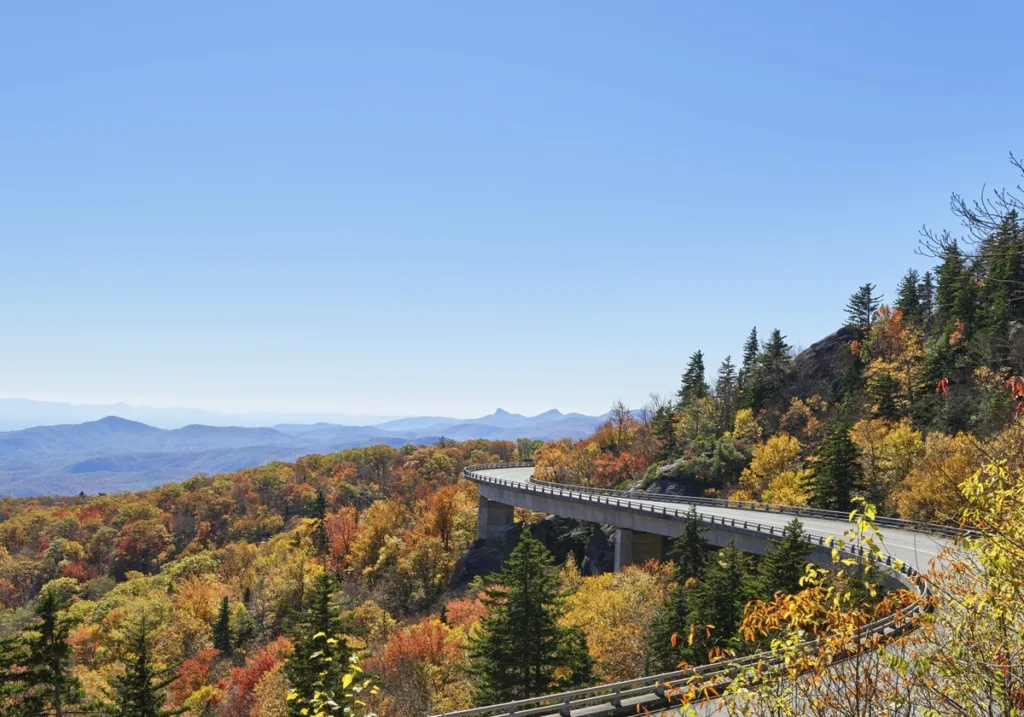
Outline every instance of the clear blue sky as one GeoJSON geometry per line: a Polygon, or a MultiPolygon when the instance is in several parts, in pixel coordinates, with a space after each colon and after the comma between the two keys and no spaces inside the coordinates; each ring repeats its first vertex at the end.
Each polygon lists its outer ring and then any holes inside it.
{"type": "Polygon", "coordinates": [[[840,325],[848,293],[869,279],[888,294],[907,267],[929,265],[913,254],[920,225],[949,226],[948,193],[1014,182],[1007,152],[1024,153],[1024,99],[1019,86],[1024,3],[876,2],[588,2],[4,3],[0,8],[0,396],[85,402],[112,401],[219,409],[476,415],[499,407],[531,414],[551,407],[600,413],[617,397],[637,406],[652,392],[673,392],[688,354],[701,347],[712,369],[728,352],[736,356],[749,329],[780,327],[793,344],[806,346],[840,325]]]}

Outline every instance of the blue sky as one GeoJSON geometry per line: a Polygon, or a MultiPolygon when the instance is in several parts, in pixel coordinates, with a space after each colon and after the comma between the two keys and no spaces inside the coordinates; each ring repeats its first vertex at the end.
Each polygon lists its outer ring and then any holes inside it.
{"type": "Polygon", "coordinates": [[[929,265],[914,253],[920,225],[949,226],[948,194],[1015,182],[1007,152],[1024,153],[1024,99],[1016,84],[1024,3],[995,1],[978,10],[947,2],[777,3],[592,2],[147,3],[7,3],[0,6],[0,267],[0,396],[243,410],[478,415],[499,407],[532,414],[551,407],[599,413],[618,398],[639,406],[651,392],[673,392],[688,354],[701,347],[711,367],[739,349],[751,326],[778,328],[803,347],[838,327],[848,293],[869,279],[888,294],[907,267],[929,265]]]}

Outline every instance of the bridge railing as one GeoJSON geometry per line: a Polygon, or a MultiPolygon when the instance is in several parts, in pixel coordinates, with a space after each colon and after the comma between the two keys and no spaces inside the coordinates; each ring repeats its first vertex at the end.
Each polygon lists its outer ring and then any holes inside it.
{"type": "MultiPolygon", "coordinates": [[[[710,684],[718,686],[745,667],[757,665],[770,669],[780,658],[770,651],[682,670],[544,696],[447,713],[434,717],[521,717],[558,714],[567,717],[575,710],[605,705],[609,711],[622,708],[624,699],[629,704],[664,704],[673,689],[710,684]]],[[[538,481],[522,481],[484,474],[479,471],[518,467],[531,467],[532,463],[469,465],[463,475],[474,482],[498,485],[516,490],[553,495],[569,500],[604,504],[643,514],[657,515],[679,520],[687,519],[687,513],[679,508],[652,505],[649,501],[663,499],[662,495],[645,493],[646,501],[640,501],[640,495],[626,491],[612,491],[538,481]]],[[[913,617],[926,608],[929,591],[928,583],[913,567],[887,554],[881,557],[866,551],[863,545],[849,545],[838,549],[842,556],[872,563],[894,575],[901,584],[917,593],[915,599],[896,612],[863,626],[854,637],[854,641],[862,642],[877,636],[893,636],[908,628],[913,617]]],[[[754,521],[716,516],[701,516],[704,522],[729,528],[735,531],[747,531],[772,536],[781,534],[781,529],[754,521]]],[[[831,546],[832,536],[805,534],[811,545],[831,546]]],[[[765,505],[719,500],[711,505],[740,508],[749,505],[765,505]]],[[[820,517],[848,520],[848,514],[822,510],[820,517]]],[[[816,640],[803,643],[803,649],[812,649],[819,644],[816,640]]],[[[695,502],[689,498],[678,502],[695,502]]]]}
{"type": "MultiPolygon", "coordinates": [[[[850,518],[846,512],[813,508],[802,506],[790,506],[758,502],[656,493],[645,491],[627,491],[559,483],[531,477],[529,481],[534,484],[561,488],[568,490],[580,490],[595,494],[647,500],[652,501],[681,503],[801,516],[846,521],[850,518]]],[[[939,535],[954,538],[962,534],[973,534],[977,532],[969,528],[879,516],[874,521],[878,526],[939,535]]],[[[534,467],[532,462],[475,465],[467,467],[464,471],[465,478],[469,479],[471,473],[481,470],[518,467],[534,467]]]]}

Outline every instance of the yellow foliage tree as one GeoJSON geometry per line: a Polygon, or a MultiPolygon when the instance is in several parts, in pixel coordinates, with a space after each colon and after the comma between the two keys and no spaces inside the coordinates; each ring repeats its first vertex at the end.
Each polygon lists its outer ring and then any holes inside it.
{"type": "Polygon", "coordinates": [[[740,478],[741,489],[755,500],[793,505],[806,505],[808,497],[805,486],[812,472],[802,467],[801,451],[802,446],[796,438],[787,434],[781,433],[770,436],[766,442],[757,444],[754,448],[752,461],[742,472],[740,478]]]}
{"type": "Polygon", "coordinates": [[[952,436],[936,432],[928,434],[925,440],[924,455],[909,473],[896,492],[895,501],[900,517],[913,520],[939,522],[956,520],[963,505],[963,498],[958,485],[977,469],[982,459],[982,447],[973,437],[962,433],[952,436]]]}
{"type": "Polygon", "coordinates": [[[870,501],[876,505],[883,514],[895,513],[896,508],[893,499],[894,490],[903,482],[925,454],[925,443],[922,433],[912,428],[907,418],[895,424],[880,419],[862,419],[851,428],[851,438],[860,450],[859,460],[863,471],[865,488],[870,501]]]}
{"type": "Polygon", "coordinates": [[[578,626],[586,633],[588,647],[594,663],[595,676],[602,681],[611,682],[640,677],[649,673],[652,655],[650,633],[655,616],[664,609],[668,599],[671,573],[668,563],[653,567],[643,566],[628,566],[618,573],[606,573],[598,576],[579,578],[577,572],[562,578],[576,590],[567,598],[567,611],[563,619],[566,625],[578,626]]]}

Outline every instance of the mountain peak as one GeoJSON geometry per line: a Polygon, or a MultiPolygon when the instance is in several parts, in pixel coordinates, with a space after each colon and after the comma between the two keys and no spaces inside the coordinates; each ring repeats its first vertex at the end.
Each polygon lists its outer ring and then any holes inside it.
{"type": "Polygon", "coordinates": [[[499,407],[495,411],[492,415],[497,416],[509,416],[513,414],[511,414],[505,410],[499,407]]]}
{"type": "Polygon", "coordinates": [[[556,409],[551,409],[532,417],[535,419],[551,419],[560,418],[564,416],[564,415],[560,410],[556,409]]]}
{"type": "Polygon", "coordinates": [[[93,422],[96,425],[120,431],[130,431],[139,432],[160,430],[143,423],[122,418],[114,415],[110,415],[93,422]]]}

